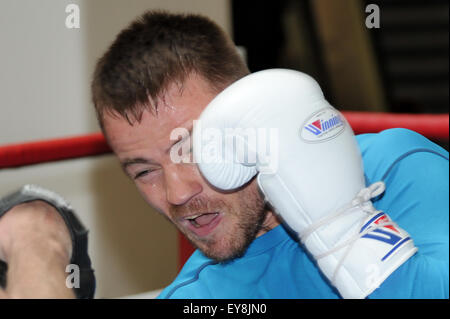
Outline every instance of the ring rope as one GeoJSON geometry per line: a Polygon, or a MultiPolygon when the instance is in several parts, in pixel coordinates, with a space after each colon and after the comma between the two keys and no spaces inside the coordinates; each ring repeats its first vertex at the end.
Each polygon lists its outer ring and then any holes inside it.
{"type": "MultiPolygon", "coordinates": [[[[55,161],[99,155],[111,153],[111,150],[106,141],[102,133],[94,133],[80,136],[36,141],[0,146],[0,169],[18,167],[55,161]]],[[[439,140],[448,142],[449,138],[449,114],[404,114],[382,113],[356,112],[342,112],[356,134],[369,133],[375,133],[386,129],[398,127],[410,129],[431,139],[439,140]]]]}

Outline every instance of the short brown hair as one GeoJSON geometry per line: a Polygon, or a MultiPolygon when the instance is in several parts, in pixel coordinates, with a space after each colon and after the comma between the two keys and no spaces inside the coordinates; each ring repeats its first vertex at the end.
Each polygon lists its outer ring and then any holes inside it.
{"type": "Polygon", "coordinates": [[[175,14],[162,11],[149,11],[133,22],[119,34],[108,50],[98,61],[91,86],[93,101],[101,127],[104,113],[119,114],[125,118],[131,123],[130,118],[139,121],[144,109],[148,108],[152,111],[157,111],[157,105],[151,102],[161,96],[171,83],[182,83],[190,73],[194,72],[206,79],[213,89],[220,91],[228,85],[249,73],[248,69],[231,40],[219,26],[210,19],[200,15],[192,14],[175,14]]]}

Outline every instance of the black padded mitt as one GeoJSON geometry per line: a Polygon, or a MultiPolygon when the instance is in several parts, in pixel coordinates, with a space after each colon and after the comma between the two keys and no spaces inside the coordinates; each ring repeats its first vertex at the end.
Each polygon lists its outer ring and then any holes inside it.
{"type": "MultiPolygon", "coordinates": [[[[69,230],[72,241],[72,257],[70,263],[78,265],[80,272],[80,288],[73,288],[78,299],[93,299],[96,286],[96,281],[90,258],[88,254],[88,232],[76,216],[70,205],[58,194],[35,185],[25,185],[19,190],[5,197],[0,199],[0,218],[9,210],[14,206],[19,204],[36,200],[41,200],[55,207],[63,218],[69,230]]],[[[6,278],[7,264],[0,260],[0,286],[6,287],[6,278]]]]}

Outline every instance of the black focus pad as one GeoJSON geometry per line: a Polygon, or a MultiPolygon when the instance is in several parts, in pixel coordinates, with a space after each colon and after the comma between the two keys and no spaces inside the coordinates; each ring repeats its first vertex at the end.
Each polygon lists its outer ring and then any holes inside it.
{"type": "Polygon", "coordinates": [[[6,289],[6,280],[7,264],[4,262],[0,260],[0,288],[6,289]]]}
{"type": "MultiPolygon", "coordinates": [[[[70,263],[78,266],[80,273],[80,283],[79,288],[73,288],[78,299],[93,299],[96,287],[96,281],[90,258],[88,254],[88,231],[76,216],[71,206],[58,194],[35,185],[25,185],[19,190],[5,197],[0,199],[0,217],[13,207],[20,204],[36,200],[44,201],[54,207],[60,214],[64,220],[69,230],[72,241],[72,257],[70,263]]],[[[6,287],[6,276],[7,266],[4,262],[0,261],[0,286],[6,287]]]]}

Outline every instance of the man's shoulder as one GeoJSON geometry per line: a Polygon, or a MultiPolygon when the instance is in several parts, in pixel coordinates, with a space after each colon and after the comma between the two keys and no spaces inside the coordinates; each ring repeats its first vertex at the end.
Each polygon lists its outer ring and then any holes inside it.
{"type": "MultiPolygon", "coordinates": [[[[209,266],[217,264],[214,261],[206,257],[197,249],[194,252],[186,262],[173,282],[162,291],[158,298],[166,299],[173,298],[177,298],[176,294],[181,290],[179,289],[186,286],[191,285],[197,281],[199,277],[202,270],[209,266]]],[[[196,296],[191,295],[190,298],[196,298],[196,296]]],[[[190,289],[191,293],[195,290],[191,290],[190,289]]]]}
{"type": "Polygon", "coordinates": [[[383,157],[395,157],[409,151],[421,149],[435,152],[441,154],[449,153],[448,152],[419,133],[403,128],[394,128],[382,131],[378,133],[372,133],[357,135],[356,137],[362,152],[363,156],[367,154],[374,155],[375,152],[382,153],[383,157]]]}
{"type": "Polygon", "coordinates": [[[448,160],[448,152],[422,135],[410,130],[401,128],[394,128],[377,133],[363,134],[356,136],[361,152],[363,159],[366,176],[372,182],[384,179],[391,168],[397,163],[407,158],[411,155],[425,154],[433,156],[427,156],[425,160],[432,158],[443,158],[448,160]]]}

